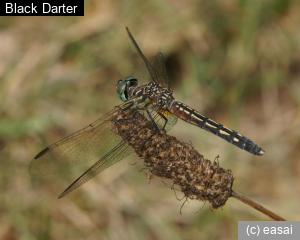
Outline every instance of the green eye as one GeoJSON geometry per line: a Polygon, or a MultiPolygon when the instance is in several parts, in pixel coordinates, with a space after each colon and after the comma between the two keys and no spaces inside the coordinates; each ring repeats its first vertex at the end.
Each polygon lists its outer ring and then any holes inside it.
{"type": "Polygon", "coordinates": [[[116,92],[118,97],[123,101],[124,101],[124,102],[128,100],[126,92],[126,86],[127,84],[125,80],[119,80],[116,86],[116,92]]]}
{"type": "Polygon", "coordinates": [[[131,96],[128,96],[128,90],[132,87],[136,87],[138,85],[138,81],[135,77],[131,76],[127,76],[124,80],[119,80],[116,86],[116,92],[118,97],[124,102],[129,100],[130,98],[131,100],[131,96]]]}

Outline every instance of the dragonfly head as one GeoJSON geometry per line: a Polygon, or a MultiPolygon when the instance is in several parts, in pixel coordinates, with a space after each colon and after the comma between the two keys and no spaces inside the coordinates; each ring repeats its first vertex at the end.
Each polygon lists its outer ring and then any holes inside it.
{"type": "Polygon", "coordinates": [[[127,77],[122,80],[122,79],[119,80],[116,86],[116,92],[118,97],[123,101],[128,101],[130,97],[129,94],[129,88],[132,87],[136,87],[138,84],[138,79],[132,76],[127,76],[127,77]]]}

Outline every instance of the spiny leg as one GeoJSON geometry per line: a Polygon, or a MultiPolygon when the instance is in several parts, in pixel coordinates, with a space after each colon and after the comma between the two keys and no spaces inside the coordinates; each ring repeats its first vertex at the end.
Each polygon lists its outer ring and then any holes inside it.
{"type": "Polygon", "coordinates": [[[161,116],[165,121],[164,125],[162,129],[162,131],[166,129],[165,128],[168,122],[168,120],[162,113],[158,112],[156,113],[161,116]]]}
{"type": "MultiPolygon", "coordinates": [[[[133,120],[133,119],[136,115],[139,109],[140,110],[144,110],[146,105],[147,105],[147,104],[142,108],[139,107],[139,104],[145,101],[145,98],[143,98],[137,102],[137,106],[134,109],[134,111],[131,117],[130,118],[122,119],[118,119],[121,120],[133,120]]],[[[133,102],[132,101],[129,105],[124,108],[119,108],[123,111],[125,111],[133,107],[135,103],[133,102]]]]}
{"type": "Polygon", "coordinates": [[[147,114],[150,119],[150,120],[154,126],[156,128],[157,132],[161,132],[160,131],[152,116],[148,109],[146,109],[147,114]]]}

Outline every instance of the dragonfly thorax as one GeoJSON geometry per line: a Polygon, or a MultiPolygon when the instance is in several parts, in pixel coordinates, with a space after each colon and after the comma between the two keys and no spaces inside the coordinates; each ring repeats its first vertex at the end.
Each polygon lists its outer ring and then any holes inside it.
{"type": "Polygon", "coordinates": [[[154,106],[159,106],[165,108],[167,108],[169,105],[174,99],[172,95],[172,92],[165,88],[163,88],[158,84],[154,82],[149,83],[138,87],[132,88],[131,94],[131,98],[134,98],[138,100],[142,101],[146,99],[149,99],[154,106]]]}

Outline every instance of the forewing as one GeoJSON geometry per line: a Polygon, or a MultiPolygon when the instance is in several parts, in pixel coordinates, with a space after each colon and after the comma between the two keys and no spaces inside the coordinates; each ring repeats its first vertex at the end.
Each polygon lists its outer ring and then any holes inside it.
{"type": "MultiPolygon", "coordinates": [[[[161,71],[157,71],[151,64],[144,55],[133,37],[129,29],[126,26],[126,29],[130,38],[133,43],[133,44],[144,61],[153,81],[157,83],[162,87],[169,88],[168,78],[166,79],[164,79],[163,74],[162,76],[159,72],[161,71]]],[[[158,62],[158,65],[165,64],[162,62],[158,62]]],[[[161,61],[164,59],[159,59],[155,61],[161,61]]],[[[158,53],[158,55],[163,55],[160,53],[158,53]]],[[[161,67],[162,66],[159,66],[159,70],[161,67]]],[[[161,56],[157,57],[160,58],[161,58],[161,56]]]]}
{"type": "Polygon", "coordinates": [[[101,172],[107,168],[118,162],[127,156],[134,152],[134,149],[126,144],[125,141],[122,141],[113,149],[98,161],[84,173],[67,188],[59,197],[60,198],[64,197],[66,195],[82,185],[101,172]]]}
{"type": "Polygon", "coordinates": [[[172,91],[169,81],[169,80],[166,69],[164,58],[162,53],[160,52],[156,54],[156,55],[153,59],[152,65],[155,70],[156,70],[158,78],[160,79],[161,85],[162,87],[166,88],[170,91],[172,91]]]}
{"type": "MultiPolygon", "coordinates": [[[[76,165],[89,161],[97,161],[104,155],[112,150],[122,142],[122,138],[111,131],[112,121],[110,121],[116,109],[114,109],[102,117],[86,127],[51,145],[39,153],[32,161],[29,167],[30,174],[35,175],[45,175],[59,172],[70,168],[76,165]]],[[[133,104],[130,102],[126,102],[119,107],[123,107],[129,104],[133,104]]],[[[127,156],[123,155],[123,158],[127,156]]]]}
{"type": "MultiPolygon", "coordinates": [[[[125,139],[119,143],[119,144],[99,160],[70,185],[59,197],[60,199],[66,195],[82,185],[100,173],[105,169],[109,167],[118,162],[127,156],[134,152],[134,149],[130,146],[126,144],[126,139],[125,139]]],[[[165,118],[161,116],[163,112],[168,121],[165,130],[169,130],[177,122],[177,117],[160,109],[157,111],[153,109],[150,113],[152,118],[161,130],[165,122],[165,118]]],[[[138,114],[143,114],[144,116],[148,116],[149,121],[149,117],[145,110],[141,110],[138,114]]],[[[137,124],[136,128],[138,131],[143,131],[137,124]]],[[[131,121],[130,119],[120,121],[131,121]]],[[[133,134],[139,134],[139,132],[133,134]]]]}

